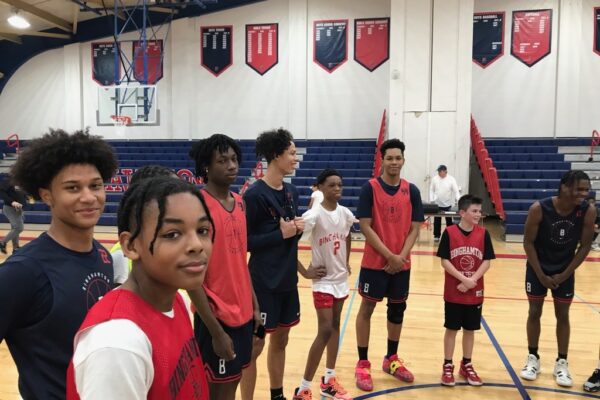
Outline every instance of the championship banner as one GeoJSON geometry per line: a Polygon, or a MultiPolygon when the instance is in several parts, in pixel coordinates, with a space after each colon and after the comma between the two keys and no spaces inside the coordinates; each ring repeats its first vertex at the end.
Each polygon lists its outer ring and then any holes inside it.
{"type": "Polygon", "coordinates": [[[339,67],[347,61],[347,31],[348,19],[344,20],[326,20],[314,21],[313,32],[313,61],[330,73],[339,67]]]}
{"type": "Polygon", "coordinates": [[[354,40],[354,60],[371,72],[378,68],[382,64],[389,59],[389,28],[390,18],[370,18],[365,19],[355,19],[354,40]]]}
{"type": "Polygon", "coordinates": [[[134,76],[137,81],[144,84],[154,84],[163,77],[163,62],[162,58],[163,44],[162,40],[146,41],[147,81],[144,77],[144,54],[143,54],[141,41],[134,41],[132,46],[134,65],[134,76]]]}
{"type": "Polygon", "coordinates": [[[250,24],[246,25],[246,64],[251,68],[261,75],[263,75],[278,63],[278,23],[270,24],[250,24]]]}
{"type": "Polygon", "coordinates": [[[97,42],[92,44],[91,48],[92,62],[92,79],[102,86],[107,86],[114,85],[116,81],[120,79],[120,66],[118,50],[114,42],[97,42]]]}
{"type": "Polygon", "coordinates": [[[593,49],[596,54],[600,55],[600,7],[595,7],[594,10],[594,45],[593,49]]]}
{"type": "Polygon", "coordinates": [[[545,10],[517,11],[513,11],[512,39],[511,54],[529,67],[533,66],[551,52],[551,35],[552,13],[550,8],[545,10]]]}
{"type": "Polygon", "coordinates": [[[473,19],[473,37],[472,60],[478,65],[485,68],[501,57],[504,53],[504,48],[503,44],[504,38],[504,30],[505,12],[487,12],[485,13],[475,13],[473,19]]]}
{"type": "Polygon", "coordinates": [[[201,65],[211,72],[214,76],[218,76],[229,67],[232,65],[232,26],[213,26],[209,27],[201,27],[201,41],[202,45],[201,52],[201,65]]]}

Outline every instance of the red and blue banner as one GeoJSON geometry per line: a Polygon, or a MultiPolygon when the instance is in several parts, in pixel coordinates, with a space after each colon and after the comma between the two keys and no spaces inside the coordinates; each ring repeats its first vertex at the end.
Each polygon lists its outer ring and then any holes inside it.
{"type": "Polygon", "coordinates": [[[314,21],[313,30],[313,61],[324,69],[330,73],[344,64],[347,60],[347,31],[348,19],[344,20],[324,20],[314,21]]]}
{"type": "Polygon", "coordinates": [[[594,10],[594,29],[593,50],[596,54],[600,55],[600,7],[595,7],[594,10]]]}
{"type": "Polygon", "coordinates": [[[134,41],[132,46],[134,65],[134,76],[137,81],[143,84],[154,84],[163,77],[163,60],[162,56],[163,48],[163,40],[152,40],[146,42],[146,61],[147,71],[145,71],[144,62],[144,54],[141,41],[134,41]]]}
{"type": "Polygon", "coordinates": [[[201,65],[217,77],[232,65],[232,26],[207,26],[201,28],[201,65]]]}
{"type": "Polygon", "coordinates": [[[511,54],[530,68],[551,53],[551,43],[552,9],[546,9],[544,10],[533,10],[513,11],[512,37],[511,54]]]}
{"type": "Polygon", "coordinates": [[[272,23],[270,24],[250,24],[246,25],[246,64],[255,71],[261,75],[263,75],[278,63],[278,23],[272,23]]]}
{"type": "Polygon", "coordinates": [[[482,67],[485,68],[504,55],[504,36],[505,12],[486,12],[484,13],[475,13],[473,17],[473,39],[472,58],[473,62],[482,67]]]}
{"type": "Polygon", "coordinates": [[[389,41],[390,29],[389,31],[390,18],[368,18],[364,19],[355,19],[354,40],[354,60],[368,70],[372,72],[389,59],[389,41]]]}
{"type": "Polygon", "coordinates": [[[119,49],[114,42],[96,42],[91,44],[92,68],[92,79],[102,86],[110,86],[115,84],[120,78],[120,58],[118,54],[119,49]]]}

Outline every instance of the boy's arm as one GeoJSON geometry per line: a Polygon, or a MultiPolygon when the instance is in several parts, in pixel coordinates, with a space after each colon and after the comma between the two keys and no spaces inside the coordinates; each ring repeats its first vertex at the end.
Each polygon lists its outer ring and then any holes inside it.
{"type": "Polygon", "coordinates": [[[274,244],[282,243],[284,239],[280,224],[280,229],[275,229],[269,232],[261,233],[256,232],[256,227],[260,226],[263,222],[257,217],[264,214],[260,207],[260,200],[258,196],[253,193],[248,195],[248,191],[244,199],[246,206],[247,236],[247,247],[250,252],[264,248],[268,248],[274,244]]]}
{"type": "Polygon", "coordinates": [[[386,246],[373,229],[371,225],[372,221],[372,218],[360,218],[359,223],[361,231],[365,237],[366,242],[370,245],[380,254],[387,260],[390,266],[397,269],[396,272],[400,271],[404,262],[399,255],[396,255],[386,246]]]}
{"type": "Polygon", "coordinates": [[[226,361],[230,361],[235,358],[235,354],[232,340],[222,327],[210,308],[208,298],[203,287],[193,290],[188,290],[187,292],[199,315],[203,322],[206,326],[211,335],[213,348],[217,356],[226,360],[226,361]]]}
{"type": "Polygon", "coordinates": [[[483,260],[482,264],[480,266],[477,270],[472,276],[471,279],[472,279],[476,282],[481,278],[482,278],[484,274],[488,271],[491,265],[490,260],[483,260]]]}
{"type": "Polygon", "coordinates": [[[463,284],[469,289],[476,286],[476,280],[467,277],[457,270],[451,262],[447,259],[442,259],[441,264],[445,271],[452,276],[458,280],[463,284]]]}
{"type": "Polygon", "coordinates": [[[351,231],[349,231],[347,236],[346,239],[346,252],[347,250],[346,259],[346,266],[349,276],[351,273],[351,268],[349,262],[350,255],[351,251],[351,244],[352,242],[351,231]]]}
{"type": "Polygon", "coordinates": [[[529,209],[525,224],[523,244],[527,259],[529,264],[544,287],[551,289],[557,288],[559,286],[553,280],[553,279],[545,274],[542,269],[538,258],[534,243],[538,233],[543,214],[539,201],[535,201],[529,209]]]}
{"type": "Polygon", "coordinates": [[[409,232],[399,256],[406,262],[408,261],[408,257],[410,252],[417,240],[421,224],[421,222],[417,222],[413,221],[410,228],[409,232]]]}

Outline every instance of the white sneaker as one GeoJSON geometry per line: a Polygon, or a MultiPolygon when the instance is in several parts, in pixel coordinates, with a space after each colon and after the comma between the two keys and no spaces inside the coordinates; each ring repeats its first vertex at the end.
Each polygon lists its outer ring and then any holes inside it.
{"type": "Polygon", "coordinates": [[[600,245],[595,243],[593,245],[592,243],[591,249],[595,251],[600,251],[600,245]]]}
{"type": "Polygon", "coordinates": [[[555,365],[553,374],[556,378],[556,382],[559,386],[570,387],[574,384],[568,369],[568,363],[566,359],[558,359],[555,365]]]}
{"type": "Polygon", "coordinates": [[[529,354],[527,358],[526,364],[521,371],[520,375],[523,379],[531,381],[535,380],[541,371],[540,365],[540,361],[534,354],[529,354]]]}

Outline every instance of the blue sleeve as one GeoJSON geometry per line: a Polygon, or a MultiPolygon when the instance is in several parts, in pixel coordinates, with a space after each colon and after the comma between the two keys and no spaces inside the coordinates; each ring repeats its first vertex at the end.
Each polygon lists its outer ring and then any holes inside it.
{"type": "Polygon", "coordinates": [[[410,199],[412,207],[412,216],[411,218],[412,222],[422,222],[425,220],[422,202],[419,189],[413,183],[409,184],[410,194],[410,199]]]}
{"type": "Polygon", "coordinates": [[[362,186],[359,198],[359,203],[356,214],[356,218],[372,218],[373,196],[373,190],[371,185],[368,181],[362,186]]]}
{"type": "Polygon", "coordinates": [[[10,335],[12,330],[33,324],[42,320],[49,313],[52,302],[52,290],[50,282],[41,269],[30,263],[12,261],[8,259],[0,268],[0,343],[5,338],[10,335]]]}
{"type": "Polygon", "coordinates": [[[275,229],[268,232],[261,232],[260,230],[265,224],[264,219],[266,215],[266,207],[263,203],[257,190],[250,190],[245,193],[244,199],[246,204],[247,240],[248,251],[252,252],[260,249],[268,247],[275,243],[277,244],[283,241],[283,236],[280,229],[275,229]]]}

